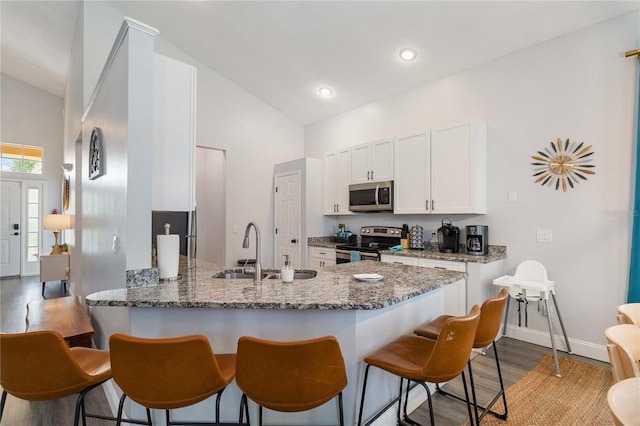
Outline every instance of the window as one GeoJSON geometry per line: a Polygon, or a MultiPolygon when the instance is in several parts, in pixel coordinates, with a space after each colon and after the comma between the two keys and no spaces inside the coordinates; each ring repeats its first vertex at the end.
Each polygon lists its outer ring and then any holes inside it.
{"type": "Polygon", "coordinates": [[[39,255],[40,217],[40,188],[29,188],[27,192],[27,262],[38,262],[39,260],[38,253],[39,255]]]}
{"type": "Polygon", "coordinates": [[[43,154],[43,148],[23,145],[17,145],[4,143],[0,143],[1,172],[8,172],[38,174],[42,174],[43,154]]]}

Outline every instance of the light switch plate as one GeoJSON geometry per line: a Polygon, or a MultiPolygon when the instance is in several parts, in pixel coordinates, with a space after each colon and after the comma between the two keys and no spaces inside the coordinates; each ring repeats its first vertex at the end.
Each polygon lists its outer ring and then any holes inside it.
{"type": "Polygon", "coordinates": [[[538,229],[536,233],[536,240],[537,242],[546,243],[551,243],[552,241],[552,231],[550,230],[546,230],[538,229]]]}

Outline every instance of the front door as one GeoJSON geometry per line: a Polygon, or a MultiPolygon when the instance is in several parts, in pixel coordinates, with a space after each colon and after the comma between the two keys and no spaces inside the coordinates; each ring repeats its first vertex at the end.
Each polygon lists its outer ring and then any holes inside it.
{"type": "Polygon", "coordinates": [[[0,276],[4,277],[11,276],[20,276],[21,255],[20,244],[21,239],[20,234],[20,196],[21,187],[19,182],[1,181],[0,184],[0,276]]]}
{"type": "Polygon", "coordinates": [[[274,262],[274,267],[278,268],[282,266],[284,262],[284,255],[288,254],[291,265],[295,268],[300,268],[300,245],[299,241],[300,235],[300,183],[301,179],[299,171],[289,173],[280,175],[276,175],[275,183],[276,187],[275,200],[275,242],[276,248],[274,262]]]}

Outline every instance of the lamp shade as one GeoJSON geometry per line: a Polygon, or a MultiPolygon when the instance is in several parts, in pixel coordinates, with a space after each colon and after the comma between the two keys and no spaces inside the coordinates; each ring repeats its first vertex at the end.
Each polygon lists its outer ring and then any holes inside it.
{"type": "Polygon", "coordinates": [[[43,216],[43,229],[52,230],[71,229],[71,215],[57,214],[47,214],[43,216]]]}

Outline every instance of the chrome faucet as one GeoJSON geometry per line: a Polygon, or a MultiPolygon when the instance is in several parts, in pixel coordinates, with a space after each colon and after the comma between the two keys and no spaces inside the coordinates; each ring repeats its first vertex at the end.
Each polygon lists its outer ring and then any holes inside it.
{"type": "Polygon", "coordinates": [[[249,232],[251,227],[253,226],[255,230],[256,234],[256,251],[255,268],[254,283],[259,284],[261,283],[261,272],[260,253],[261,245],[260,232],[258,226],[254,222],[250,222],[246,228],[242,248],[249,248],[249,232]]]}

